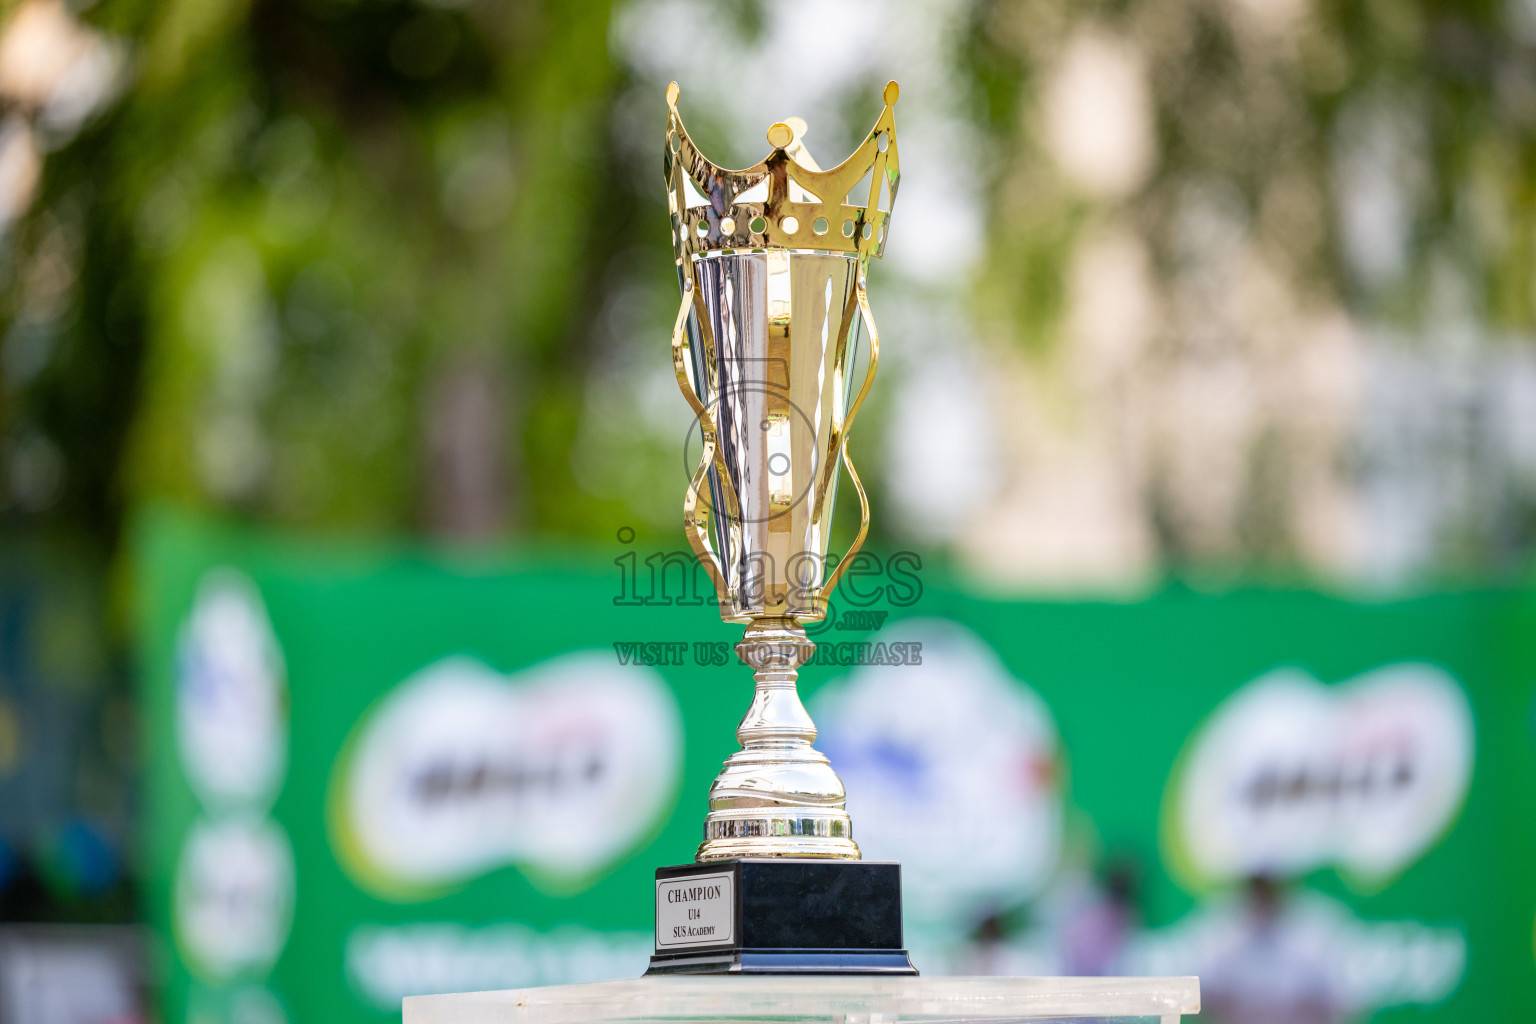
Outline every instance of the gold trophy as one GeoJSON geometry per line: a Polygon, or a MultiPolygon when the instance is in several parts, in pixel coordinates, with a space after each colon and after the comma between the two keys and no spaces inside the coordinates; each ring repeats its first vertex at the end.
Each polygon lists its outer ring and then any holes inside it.
{"type": "Polygon", "coordinates": [[[805,123],[792,118],[767,129],[771,154],[744,171],[723,169],[701,155],[682,124],[676,82],[669,86],[665,159],[672,237],[683,297],[671,339],[677,383],[698,419],[703,445],[682,506],[688,540],[714,584],[723,620],[748,626],[736,652],[754,671],[755,695],[736,733],[743,748],[729,758],[713,784],[697,864],[658,870],[657,953],[652,969],[913,971],[900,942],[899,864],[862,862],[839,873],[837,862],[859,861],[841,783],[826,757],[811,746],[818,733],[796,690],[797,671],[815,651],[803,624],[825,618],[828,598],[868,531],[869,502],[846,450],[848,432],[869,390],[878,363],[879,339],[865,292],[869,259],[882,255],[899,175],[893,113],[899,87],[890,82],[879,119],[853,154],[831,170],[822,170],[804,146],[805,123]],[[803,897],[821,884],[887,912],[873,932],[841,931],[837,913],[794,934],[766,933],[757,918],[778,915],[808,920],[803,897]],[[841,461],[861,503],[861,524],[849,552],[827,573],[827,549],[841,461]],[[854,381],[862,331],[868,338],[867,370],[854,381]],[[709,902],[715,901],[718,920],[702,924],[709,902]],[[871,954],[851,965],[849,949],[871,954]],[[776,960],[762,949],[790,952],[776,960]]]}

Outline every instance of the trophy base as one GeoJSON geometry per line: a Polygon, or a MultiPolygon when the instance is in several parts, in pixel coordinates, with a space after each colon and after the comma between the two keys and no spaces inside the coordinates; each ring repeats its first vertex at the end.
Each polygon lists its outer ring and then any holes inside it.
{"type": "Polygon", "coordinates": [[[902,944],[900,864],[893,862],[784,858],[742,858],[659,868],[656,872],[656,918],[655,951],[646,974],[918,974],[902,944]]]}

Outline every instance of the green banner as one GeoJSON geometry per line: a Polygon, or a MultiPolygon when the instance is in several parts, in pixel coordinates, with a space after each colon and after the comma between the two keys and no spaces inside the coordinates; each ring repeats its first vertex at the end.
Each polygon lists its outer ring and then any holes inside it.
{"type": "MultiPolygon", "coordinates": [[[[1536,609],[1516,595],[1472,592],[1369,605],[1309,592],[1171,590],[1135,603],[1045,603],[982,598],[926,569],[917,554],[874,555],[849,575],[800,685],[841,777],[864,855],[903,861],[908,945],[928,973],[1201,973],[1210,1014],[1237,1022],[1278,1006],[1307,1019],[1522,1019],[1536,1011],[1533,691],[1536,609]]],[[[612,552],[463,554],[334,538],[285,536],[162,513],[144,519],[137,549],[147,771],[144,893],[165,966],[166,1021],[378,1021],[397,1016],[403,994],[557,983],[639,974],[649,954],[654,867],[693,859],[708,790],[750,696],[750,674],[729,652],[740,628],[721,625],[677,560],[615,541],[612,552]]]]}

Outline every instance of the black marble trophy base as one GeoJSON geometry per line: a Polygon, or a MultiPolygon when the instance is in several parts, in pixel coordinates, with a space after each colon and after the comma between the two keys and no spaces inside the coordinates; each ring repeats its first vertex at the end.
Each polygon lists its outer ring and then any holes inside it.
{"type": "Polygon", "coordinates": [[[890,862],[772,858],[740,859],[658,868],[656,874],[656,947],[647,974],[696,973],[918,974],[903,946],[899,863],[890,862]]]}

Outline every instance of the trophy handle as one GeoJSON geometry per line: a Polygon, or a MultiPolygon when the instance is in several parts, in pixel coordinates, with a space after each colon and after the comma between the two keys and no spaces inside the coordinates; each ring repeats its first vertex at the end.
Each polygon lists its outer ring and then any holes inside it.
{"type": "Polygon", "coordinates": [[[849,410],[843,426],[843,436],[840,444],[841,458],[858,496],[861,510],[861,522],[853,542],[823,586],[816,600],[821,615],[825,616],[828,603],[847,567],[866,539],[870,521],[870,511],[867,494],[847,451],[847,442],[854,420],[870,389],[877,371],[879,358],[879,334],[868,303],[865,281],[865,268],[861,264],[855,285],[857,303],[870,340],[870,358],[865,378],[849,410]]]}
{"type": "MultiPolygon", "coordinates": [[[[697,292],[691,273],[684,276],[682,300],[675,322],[672,338],[672,354],[675,374],[681,391],[700,424],[702,443],[701,457],[690,479],[683,506],[685,533],[691,547],[704,566],[723,608],[726,604],[728,592],[724,570],[718,555],[710,544],[706,520],[698,511],[698,498],[705,479],[718,454],[717,430],[713,417],[698,396],[688,375],[688,363],[692,355],[687,330],[689,314],[696,300],[697,292]]],[[[734,497],[728,488],[722,488],[729,502],[734,497]]]]}

